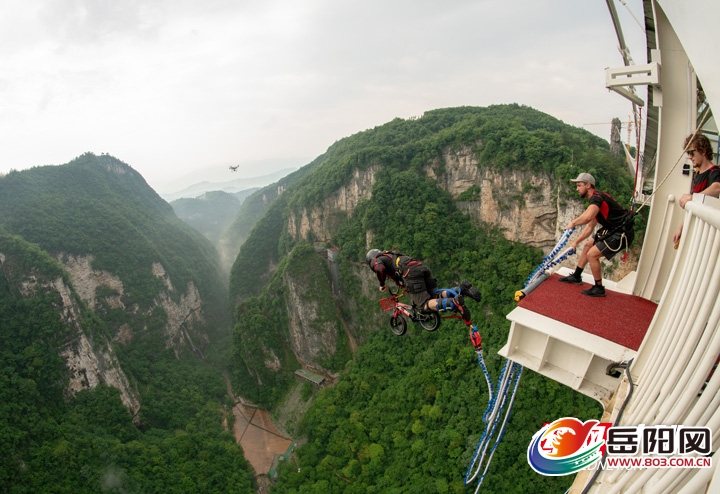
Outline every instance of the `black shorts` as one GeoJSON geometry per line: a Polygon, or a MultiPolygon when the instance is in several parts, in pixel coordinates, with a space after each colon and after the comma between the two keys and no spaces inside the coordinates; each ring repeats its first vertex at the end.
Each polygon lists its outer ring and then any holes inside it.
{"type": "Polygon", "coordinates": [[[409,267],[404,278],[404,282],[413,304],[421,309],[431,298],[429,291],[437,288],[437,281],[432,275],[431,271],[423,263],[415,266],[409,267]]]}
{"type": "Polygon", "coordinates": [[[595,243],[596,246],[606,259],[610,260],[619,252],[628,248],[632,243],[634,239],[634,230],[630,229],[631,230],[617,232],[605,237],[599,236],[603,238],[595,243]]]}

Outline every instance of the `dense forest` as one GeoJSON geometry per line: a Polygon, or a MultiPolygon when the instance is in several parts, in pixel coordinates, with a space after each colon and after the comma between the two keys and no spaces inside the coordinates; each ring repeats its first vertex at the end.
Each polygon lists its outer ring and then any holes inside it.
{"type": "MultiPolygon", "coordinates": [[[[318,254],[317,245],[337,247],[340,270],[339,294],[336,299],[336,356],[315,362],[326,371],[340,375],[338,384],[320,393],[297,432],[308,440],[281,472],[273,492],[466,492],[461,480],[484,426],[481,419],[488,401],[487,388],[463,323],[447,319],[435,334],[417,330],[399,338],[389,333],[388,316],[381,312],[375,278],[362,263],[368,247],[400,250],[426,262],[441,285],[452,286],[465,277],[482,291],[482,304],[468,303],[484,339],[484,351],[491,375],[497,378],[503,363],[496,353],[506,342],[509,323],[504,316],[514,307],[513,294],[542,259],[540,250],[509,241],[492,225],[474,224],[456,208],[456,200],[467,200],[477,189],[469,188],[460,199],[449,196],[426,172],[428,165],[443,170],[442,153],[448,149],[470,147],[481,169],[529,171],[551,177],[561,201],[577,201],[569,180],[581,170],[591,172],[609,191],[627,205],[633,185],[621,159],[609,153],[608,143],[585,131],[568,126],[549,116],[518,104],[484,108],[456,108],[430,111],[417,120],[397,120],[334,143],[311,172],[293,184],[272,204],[243,245],[231,272],[230,295],[235,304],[235,385],[263,406],[276,407],[292,383],[292,372],[301,366],[293,346],[293,324],[287,319],[294,285],[304,286],[302,305],[312,304],[320,319],[332,317],[329,265],[318,254]],[[337,226],[332,238],[294,237],[286,229],[288,218],[319,206],[358,171],[375,167],[372,193],[349,214],[327,211],[337,226]],[[342,325],[362,344],[351,359],[342,325]],[[272,355],[281,363],[275,369],[262,364],[272,355]],[[292,273],[301,269],[314,275],[292,273]]],[[[522,380],[510,427],[495,456],[493,467],[483,486],[484,492],[529,492],[557,492],[568,487],[573,478],[543,478],[532,472],[524,457],[531,437],[545,422],[559,417],[598,418],[602,411],[598,403],[527,370],[522,380]]]]}
{"type": "Polygon", "coordinates": [[[0,484],[3,492],[208,492],[253,492],[254,476],[232,434],[222,425],[228,414],[227,391],[222,374],[224,341],[229,337],[225,281],[220,277],[217,256],[209,242],[178,219],[170,207],[130,167],[111,157],[86,154],[66,165],[11,172],[0,180],[0,332],[4,343],[0,360],[3,370],[0,380],[0,438],[4,453],[0,463],[0,484]],[[195,323],[187,333],[210,335],[201,360],[188,347],[170,348],[164,329],[169,316],[157,302],[162,295],[180,300],[181,290],[167,291],[165,280],[152,274],[152,263],[161,263],[171,281],[179,288],[192,281],[203,296],[205,323],[195,323]],[[135,417],[122,402],[119,389],[102,382],[71,394],[68,389],[70,374],[66,357],[82,340],[91,343],[94,354],[105,354],[113,348],[121,369],[101,368],[99,374],[118,372],[126,375],[142,406],[135,417]],[[70,255],[92,257],[94,273],[109,272],[123,281],[123,294],[103,286],[97,288],[94,311],[72,288],[72,278],[58,261],[70,255]],[[116,338],[120,327],[133,327],[133,340],[120,343],[116,338]],[[70,300],[63,299],[61,286],[70,286],[70,300]],[[108,298],[117,298],[122,304],[106,304],[108,298]],[[75,319],[68,303],[80,309],[75,319]]]}
{"type": "MultiPolygon", "coordinates": [[[[543,257],[541,250],[508,240],[496,225],[474,222],[457,208],[458,201],[478,201],[479,183],[454,197],[432,177],[444,174],[446,152],[470,150],[479,170],[521,171],[549,178],[558,203],[578,201],[567,180],[586,170],[623,203],[628,204],[633,180],[604,140],[521,104],[432,110],[418,119],[398,119],[337,141],[324,154],[278,182],[253,193],[239,206],[224,196],[209,194],[205,201],[222,204],[237,215],[223,219],[226,229],[194,230],[177,216],[201,214],[204,204],[185,202],[170,205],[161,199],[131,167],[113,157],[84,154],[66,165],[38,167],[0,177],[0,328],[3,337],[0,418],[0,441],[6,453],[0,461],[0,483],[7,492],[253,492],[256,486],[252,470],[232,436],[232,393],[273,411],[282,410],[291,391],[299,386],[292,373],[305,366],[323,374],[332,385],[321,389],[302,384],[302,399],[311,407],[302,421],[280,424],[300,443],[290,461],[280,465],[272,493],[467,492],[461,481],[484,426],[482,419],[489,393],[463,322],[445,318],[437,332],[427,332],[413,325],[403,337],[393,335],[380,305],[376,279],[363,263],[367,248],[398,249],[427,263],[441,285],[450,286],[468,278],[482,293],[482,303],[467,302],[484,340],[484,353],[490,374],[496,379],[504,362],[496,353],[506,343],[513,294],[543,257]],[[118,388],[103,382],[70,393],[71,372],[64,356],[83,336],[97,353],[113,353],[141,404],[135,415],[124,405],[118,388]],[[331,235],[290,233],[288,223],[319,207],[358,175],[372,171],[372,184],[352,210],[322,211],[331,235]],[[90,259],[91,275],[107,274],[122,281],[122,290],[99,284],[89,299],[63,264],[72,256],[90,259]],[[168,325],[172,317],[163,301],[185,304],[188,285],[196,287],[202,302],[183,316],[178,345],[169,344],[168,325]],[[78,319],[69,319],[61,289],[66,286],[78,319]]],[[[522,378],[511,421],[483,486],[483,492],[561,492],[573,479],[542,477],[532,472],[524,456],[532,434],[546,422],[560,417],[599,418],[600,404],[527,370],[522,378]]],[[[523,205],[522,193],[502,200],[523,205]]]]}

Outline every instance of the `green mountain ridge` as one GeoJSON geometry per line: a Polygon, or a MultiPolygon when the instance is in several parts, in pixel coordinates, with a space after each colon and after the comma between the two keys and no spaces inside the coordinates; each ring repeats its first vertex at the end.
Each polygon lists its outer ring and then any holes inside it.
{"type": "MultiPolygon", "coordinates": [[[[301,365],[339,378],[336,386],[317,392],[306,418],[291,431],[307,440],[291,463],[282,468],[274,492],[466,492],[461,478],[484,427],[481,418],[488,400],[487,388],[461,321],[447,319],[434,334],[414,329],[401,339],[389,334],[388,316],[379,309],[376,277],[362,264],[367,248],[395,249],[419,258],[429,265],[441,286],[452,286],[467,277],[483,293],[483,304],[468,303],[483,338],[485,358],[492,375],[497,376],[503,363],[496,352],[505,344],[509,323],[504,316],[514,307],[513,294],[542,259],[540,250],[507,240],[494,224],[474,224],[457,209],[456,201],[478,200],[472,186],[455,198],[438,184],[448,171],[445,156],[468,149],[478,168],[499,174],[519,171],[545,177],[554,185],[553,201],[578,202],[568,182],[580,171],[589,171],[614,195],[627,204],[633,185],[621,159],[611,154],[607,142],[545,114],[521,105],[499,105],[486,108],[463,107],[434,110],[417,119],[396,120],[338,141],[272,203],[241,246],[230,276],[230,298],[234,305],[234,386],[262,406],[281,407],[284,395],[294,387],[292,373],[301,365]],[[328,200],[350,187],[359,176],[372,179],[372,184],[352,210],[327,210],[328,200]],[[309,227],[303,234],[288,225],[317,213],[331,230],[330,238],[309,227]],[[339,277],[338,295],[332,295],[331,264],[320,256],[328,246],[337,250],[339,277]]],[[[539,492],[566,490],[572,478],[540,478],[530,468],[524,456],[532,434],[545,422],[560,417],[599,418],[600,404],[529,371],[523,377],[513,419],[483,489],[489,492],[539,492]]],[[[515,202],[522,208],[523,196],[505,197],[500,190],[500,205],[515,202]]]]}
{"type": "Polygon", "coordinates": [[[159,197],[131,167],[110,156],[86,154],[65,165],[9,173],[0,180],[0,331],[6,344],[0,359],[4,370],[0,385],[3,407],[0,429],[5,454],[0,462],[0,485],[12,492],[253,492],[253,473],[231,433],[222,424],[228,417],[226,384],[222,376],[223,348],[229,336],[226,281],[221,277],[217,255],[210,242],[177,218],[169,205],[159,197]]]}
{"type": "Polygon", "coordinates": [[[185,198],[173,200],[170,204],[178,217],[208,239],[217,247],[219,241],[226,229],[235,219],[244,201],[260,188],[257,187],[234,193],[229,193],[221,191],[209,191],[195,198],[185,198]]]}
{"type": "MultiPolygon", "coordinates": [[[[451,172],[447,156],[462,153],[480,169],[498,174],[520,172],[549,180],[555,202],[577,202],[567,181],[581,170],[590,172],[622,202],[627,202],[633,184],[622,161],[610,153],[606,141],[521,104],[435,109],[416,119],[398,119],[337,141],[308,165],[247,197],[218,242],[219,253],[208,239],[182,221],[130,166],[108,155],[85,154],[67,164],[8,173],[0,181],[0,331],[9,344],[2,355],[0,438],[7,453],[0,462],[0,484],[13,492],[252,492],[255,486],[252,471],[232,435],[231,401],[222,372],[228,368],[233,393],[291,418],[279,424],[301,443],[290,461],[281,464],[273,493],[468,492],[461,480],[481,432],[489,393],[463,322],[445,318],[437,332],[427,332],[411,324],[405,337],[394,336],[380,307],[377,280],[362,262],[368,247],[397,249],[424,260],[443,287],[467,278],[483,293],[482,304],[468,303],[484,341],[484,354],[491,376],[497,377],[504,362],[496,353],[506,340],[513,294],[543,257],[539,249],[507,240],[496,225],[476,222],[458,209],[459,202],[482,203],[480,184],[469,184],[460,194],[439,187],[451,172]],[[123,404],[123,392],[103,373],[98,384],[68,392],[69,382],[83,383],[82,373],[68,367],[63,351],[78,357],[115,359],[141,404],[135,413],[123,404]],[[324,374],[334,385],[322,390],[296,381],[292,373],[303,366],[324,374]],[[303,417],[284,409],[286,398],[296,390],[310,411],[303,417]],[[81,356],[77,342],[85,338],[93,351],[81,356]],[[333,205],[355,188],[345,210],[333,205]],[[69,299],[78,317],[68,318],[62,307],[69,299]]],[[[529,371],[523,376],[511,421],[482,489],[486,492],[558,492],[567,488],[572,478],[541,477],[531,471],[524,456],[531,436],[545,422],[561,417],[599,418],[598,403],[529,371]]],[[[523,195],[496,190],[501,215],[523,206],[523,195]]]]}

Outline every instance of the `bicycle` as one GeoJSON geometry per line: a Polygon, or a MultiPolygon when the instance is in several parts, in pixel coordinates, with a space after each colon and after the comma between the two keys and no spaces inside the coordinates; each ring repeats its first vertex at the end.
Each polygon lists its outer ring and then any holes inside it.
{"type": "Polygon", "coordinates": [[[437,330],[440,324],[440,315],[435,311],[427,311],[421,310],[414,305],[409,305],[399,301],[399,297],[404,294],[404,290],[401,288],[393,294],[392,289],[390,297],[378,300],[384,311],[393,311],[390,321],[391,331],[398,336],[402,336],[407,330],[407,318],[414,322],[418,322],[426,331],[433,331],[437,330]]]}

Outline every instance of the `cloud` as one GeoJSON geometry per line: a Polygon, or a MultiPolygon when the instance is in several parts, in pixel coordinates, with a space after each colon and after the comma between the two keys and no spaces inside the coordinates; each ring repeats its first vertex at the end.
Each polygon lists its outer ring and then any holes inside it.
{"type": "MultiPolygon", "coordinates": [[[[497,1],[453,0],[447,2],[398,0],[357,3],[317,0],[221,1],[166,0],[113,2],[109,0],[30,0],[8,7],[8,14],[0,19],[0,135],[5,136],[0,151],[0,172],[47,163],[64,163],[86,151],[111,153],[140,171],[151,184],[206,166],[317,156],[338,139],[399,117],[406,118],[439,107],[517,102],[538,108],[574,125],[626,117],[630,104],[604,89],[604,67],[622,63],[604,2],[578,2],[571,0],[497,1]]],[[[640,0],[633,0],[630,5],[640,12],[640,0]]]]}

